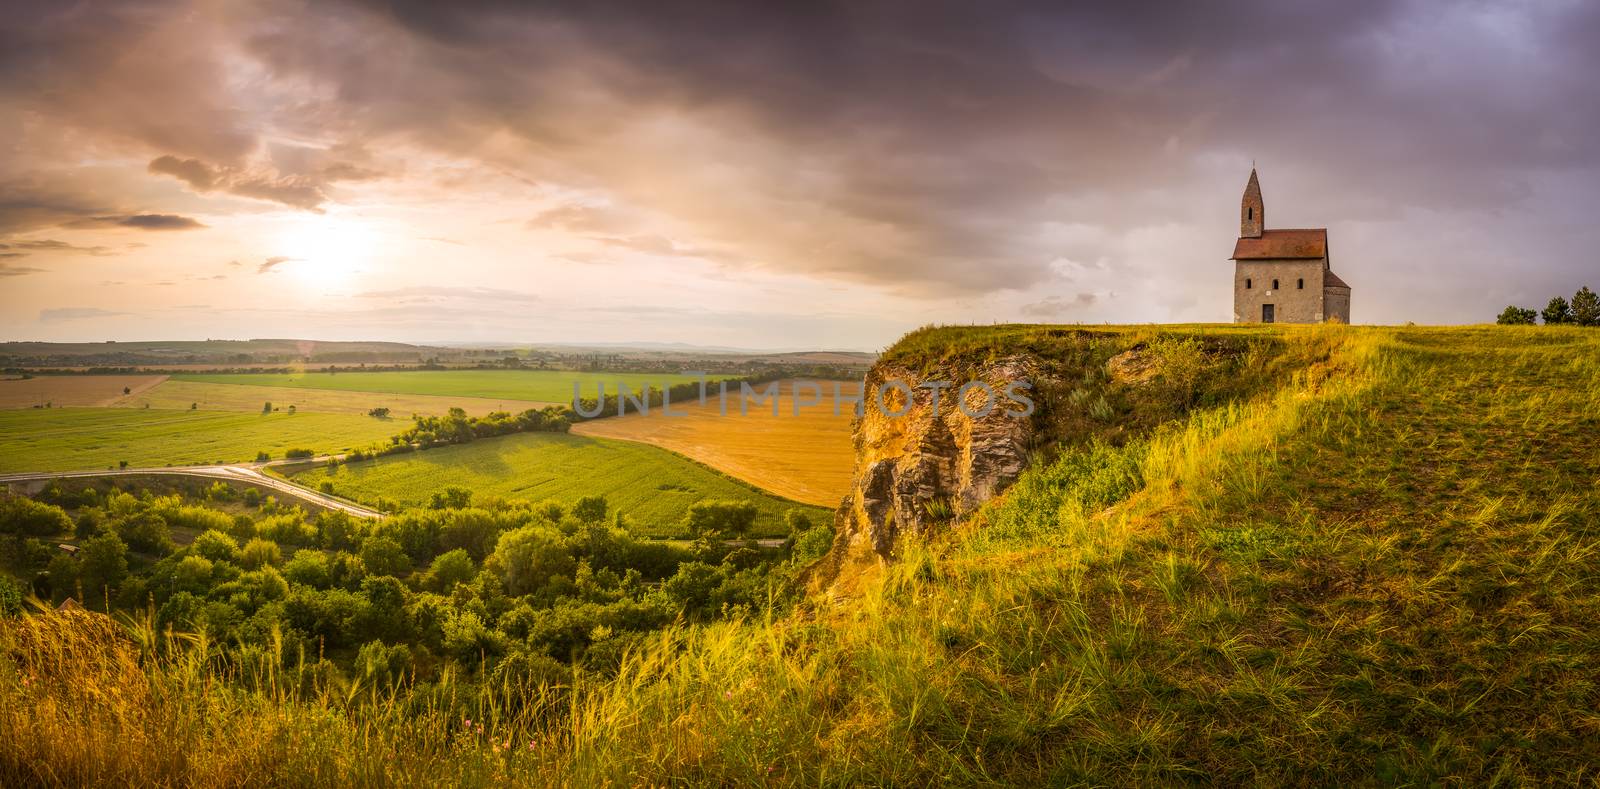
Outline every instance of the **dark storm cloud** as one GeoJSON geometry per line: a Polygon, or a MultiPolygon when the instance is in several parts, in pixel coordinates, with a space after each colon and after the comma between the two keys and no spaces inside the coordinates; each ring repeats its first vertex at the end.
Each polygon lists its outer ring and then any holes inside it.
{"type": "MultiPolygon", "coordinates": [[[[1514,251],[1536,280],[1573,277],[1598,239],[1579,219],[1535,206],[1561,178],[1557,212],[1600,201],[1600,108],[1589,82],[1600,66],[1600,4],[1475,4],[1354,0],[1348,2],[646,3],[249,0],[224,7],[181,3],[34,4],[0,17],[0,98],[149,157],[149,170],[204,194],[233,194],[315,212],[338,197],[330,185],[383,176],[373,157],[390,145],[414,146],[470,161],[529,185],[597,195],[607,208],[556,208],[528,226],[589,236],[621,254],[717,250],[717,263],[824,276],[911,293],[1110,289],[1068,277],[1151,277],[1179,291],[1210,280],[1232,237],[1228,225],[1247,162],[1259,159],[1272,215],[1309,214],[1326,224],[1370,222],[1368,258],[1401,276],[1463,271],[1508,278],[1497,258],[1514,251]],[[1470,243],[1458,231],[1492,224],[1505,249],[1470,243]],[[1172,226],[1182,238],[1149,248],[1140,236],[1172,226]],[[1305,197],[1297,207],[1273,200],[1289,184],[1305,197]],[[1467,252],[1443,261],[1441,236],[1467,252]]],[[[33,200],[0,208],[0,234],[9,226],[110,214],[106,207],[33,200]]],[[[1167,293],[1163,304],[1195,303],[1192,294],[1167,293]]]]}
{"type": "Polygon", "coordinates": [[[1315,176],[1330,204],[1353,218],[1378,218],[1400,210],[1496,210],[1528,196],[1530,170],[1595,166],[1597,103],[1572,101],[1597,68],[1596,7],[1505,7],[1363,1],[1334,4],[1244,3],[761,4],[434,3],[417,1],[319,7],[252,38],[251,50],[276,72],[325,81],[362,109],[356,123],[370,137],[400,129],[444,150],[467,153],[492,133],[509,132],[527,141],[529,174],[610,190],[640,210],[667,212],[707,243],[734,248],[750,263],[883,283],[1022,288],[1049,278],[1046,263],[1062,252],[1039,231],[1049,221],[1087,221],[1121,234],[1172,217],[1161,193],[1195,188],[1209,158],[1258,159],[1315,176]],[[662,116],[709,133],[659,141],[634,122],[662,116]],[[636,173],[653,165],[665,180],[730,189],[720,196],[648,182],[636,173]],[[403,44],[405,59],[382,56],[403,44]]]}

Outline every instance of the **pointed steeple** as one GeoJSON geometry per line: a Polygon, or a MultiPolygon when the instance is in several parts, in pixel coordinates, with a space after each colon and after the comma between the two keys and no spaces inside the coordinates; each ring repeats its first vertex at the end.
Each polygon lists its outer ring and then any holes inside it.
{"type": "Polygon", "coordinates": [[[1245,238],[1261,238],[1264,225],[1264,206],[1256,170],[1253,167],[1243,196],[1241,208],[1241,228],[1240,237],[1245,238]]]}

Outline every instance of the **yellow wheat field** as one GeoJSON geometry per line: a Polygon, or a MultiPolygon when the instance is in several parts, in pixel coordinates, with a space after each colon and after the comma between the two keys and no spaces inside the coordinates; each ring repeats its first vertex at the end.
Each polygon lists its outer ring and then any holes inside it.
{"type": "MultiPolygon", "coordinates": [[[[833,382],[820,382],[823,404],[802,408],[797,416],[793,408],[793,381],[783,381],[781,387],[779,416],[773,416],[770,406],[751,406],[747,414],[740,416],[737,394],[730,394],[727,416],[721,415],[714,385],[706,403],[673,404],[673,410],[688,412],[685,416],[665,417],[657,407],[649,415],[630,414],[584,422],[572,428],[574,434],[638,441],[669,449],[769,491],[800,502],[827,507],[837,506],[849,486],[854,456],[851,440],[851,406],[845,403],[835,417],[832,401],[833,382]]],[[[841,383],[841,392],[852,395],[859,391],[858,383],[841,383]]]]}

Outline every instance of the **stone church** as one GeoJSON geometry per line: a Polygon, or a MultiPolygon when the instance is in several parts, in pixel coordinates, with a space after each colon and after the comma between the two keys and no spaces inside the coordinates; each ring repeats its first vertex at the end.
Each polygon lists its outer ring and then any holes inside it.
{"type": "Polygon", "coordinates": [[[1241,231],[1231,259],[1235,261],[1234,323],[1292,323],[1349,322],[1351,288],[1330,270],[1326,229],[1265,229],[1264,207],[1257,175],[1253,167],[1243,197],[1241,211],[1241,231]]]}

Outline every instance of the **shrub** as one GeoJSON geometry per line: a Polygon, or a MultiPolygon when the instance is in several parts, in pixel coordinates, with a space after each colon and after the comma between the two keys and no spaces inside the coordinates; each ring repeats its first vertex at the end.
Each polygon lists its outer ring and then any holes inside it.
{"type": "Polygon", "coordinates": [[[249,541],[243,548],[240,554],[240,564],[249,570],[279,564],[282,560],[280,548],[275,542],[265,539],[257,538],[249,541]]]}
{"type": "Polygon", "coordinates": [[[41,503],[25,497],[8,497],[0,501],[0,533],[4,533],[31,536],[48,537],[72,531],[74,527],[73,522],[62,508],[54,505],[41,503]]]}
{"type": "Polygon", "coordinates": [[[1521,308],[1513,305],[1505,308],[1497,319],[1497,324],[1504,325],[1530,325],[1535,323],[1538,313],[1530,308],[1521,308]]]}
{"type": "Polygon", "coordinates": [[[8,576],[0,574],[0,618],[7,618],[19,616],[23,613],[23,595],[21,586],[8,576]]]}
{"type": "Polygon", "coordinates": [[[192,544],[191,549],[195,554],[212,561],[238,562],[239,547],[236,540],[223,531],[213,529],[205,532],[198,536],[192,544]]]}
{"type": "Polygon", "coordinates": [[[329,587],[332,582],[329,558],[318,550],[299,550],[292,555],[282,568],[282,574],[289,582],[320,589],[329,587]]]}
{"type": "Polygon", "coordinates": [[[448,594],[456,584],[470,581],[476,573],[477,569],[468,553],[463,549],[458,548],[447,552],[435,558],[429,571],[429,583],[432,588],[442,593],[448,594]]]}
{"type": "Polygon", "coordinates": [[[299,448],[295,448],[285,451],[285,459],[296,460],[309,459],[315,456],[315,452],[311,449],[299,448]]]}

